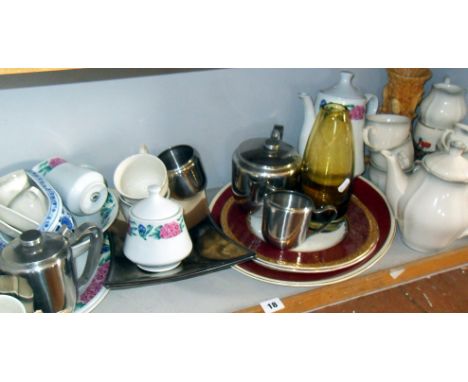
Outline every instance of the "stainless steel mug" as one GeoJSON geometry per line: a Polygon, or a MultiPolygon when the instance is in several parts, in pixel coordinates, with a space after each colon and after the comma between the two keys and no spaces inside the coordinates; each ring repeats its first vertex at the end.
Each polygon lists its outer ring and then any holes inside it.
{"type": "Polygon", "coordinates": [[[199,153],[192,147],[188,145],[179,145],[170,148],[164,151],[158,156],[167,168],[170,193],[171,197],[178,199],[184,199],[192,197],[201,191],[205,189],[206,183],[206,176],[201,161],[199,153]]]}
{"type": "Polygon", "coordinates": [[[276,191],[266,195],[264,199],[263,207],[262,228],[262,233],[265,239],[273,245],[282,249],[287,249],[295,247],[304,242],[307,237],[309,224],[313,214],[318,214],[329,213],[330,215],[322,225],[315,233],[322,231],[337,215],[337,211],[335,207],[331,206],[325,206],[320,209],[316,209],[313,200],[306,195],[295,191],[283,190],[285,191],[276,191]]]}

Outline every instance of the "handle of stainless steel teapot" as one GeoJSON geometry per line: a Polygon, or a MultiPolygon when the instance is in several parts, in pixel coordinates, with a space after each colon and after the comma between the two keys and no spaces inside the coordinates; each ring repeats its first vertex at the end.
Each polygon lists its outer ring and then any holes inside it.
{"type": "Polygon", "coordinates": [[[88,253],[85,266],[82,275],[78,278],[77,283],[78,290],[89,282],[98,265],[102,248],[103,238],[102,230],[95,225],[89,223],[85,223],[79,226],[72,237],[71,247],[74,263],[76,257],[74,252],[79,245],[84,243],[87,240],[89,240],[88,253]]]}
{"type": "Polygon", "coordinates": [[[367,100],[366,113],[366,115],[372,115],[377,113],[378,108],[379,104],[378,97],[375,95],[368,93],[366,93],[365,96],[367,100]]]}
{"type": "Polygon", "coordinates": [[[283,137],[284,130],[284,126],[280,125],[274,125],[274,127],[271,134],[271,138],[277,140],[277,141],[281,141],[283,137]]]}

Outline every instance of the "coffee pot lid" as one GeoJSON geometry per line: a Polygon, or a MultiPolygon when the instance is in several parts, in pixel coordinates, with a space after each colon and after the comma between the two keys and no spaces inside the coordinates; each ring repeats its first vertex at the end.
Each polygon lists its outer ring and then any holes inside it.
{"type": "Polygon", "coordinates": [[[0,270],[7,273],[16,274],[34,270],[42,269],[46,268],[53,263],[59,258],[69,253],[66,251],[67,243],[63,236],[57,233],[43,232],[36,230],[29,230],[24,232],[7,245],[0,254],[0,270]]]}
{"type": "Polygon", "coordinates": [[[427,155],[423,158],[422,163],[425,169],[437,177],[447,181],[468,183],[468,160],[462,155],[467,149],[466,144],[455,140],[450,143],[449,151],[437,152],[427,155]]]}
{"type": "Polygon", "coordinates": [[[169,218],[179,213],[180,213],[181,207],[174,201],[167,199],[160,195],[161,186],[155,185],[149,185],[148,190],[149,196],[136,204],[130,209],[130,215],[137,219],[152,220],[161,220],[169,218]]]}
{"type": "Polygon", "coordinates": [[[238,163],[241,168],[252,173],[264,173],[277,174],[299,168],[302,161],[301,157],[295,148],[282,140],[283,130],[283,126],[275,125],[270,138],[254,138],[241,143],[234,153],[233,157],[238,163]]]}
{"type": "Polygon", "coordinates": [[[320,92],[325,95],[343,98],[354,99],[361,99],[365,98],[364,93],[358,88],[353,85],[352,80],[354,76],[354,73],[347,71],[341,71],[339,81],[335,85],[329,88],[320,92]]]}

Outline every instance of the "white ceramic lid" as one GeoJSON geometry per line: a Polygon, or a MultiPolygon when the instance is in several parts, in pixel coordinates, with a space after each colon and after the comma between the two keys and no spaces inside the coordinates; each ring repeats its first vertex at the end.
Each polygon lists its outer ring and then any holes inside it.
{"type": "Polygon", "coordinates": [[[426,170],[438,177],[444,180],[455,182],[459,182],[468,183],[468,160],[462,156],[463,152],[468,148],[460,141],[452,141],[450,147],[449,151],[437,152],[427,155],[423,158],[422,163],[426,170]]]}
{"type": "Polygon", "coordinates": [[[363,92],[352,84],[352,80],[355,74],[343,70],[340,74],[340,78],[339,82],[332,87],[328,89],[320,91],[325,95],[344,98],[355,99],[361,99],[365,98],[363,92]]]}
{"type": "Polygon", "coordinates": [[[149,185],[148,190],[149,196],[133,206],[130,211],[130,215],[137,219],[152,220],[163,220],[172,217],[181,212],[181,207],[175,202],[165,198],[160,195],[160,187],[156,185],[149,185]]]}
{"type": "Polygon", "coordinates": [[[433,84],[433,88],[444,91],[445,92],[452,95],[457,95],[463,93],[464,93],[464,89],[461,87],[455,84],[451,83],[451,79],[449,77],[445,77],[444,82],[433,84]]]}

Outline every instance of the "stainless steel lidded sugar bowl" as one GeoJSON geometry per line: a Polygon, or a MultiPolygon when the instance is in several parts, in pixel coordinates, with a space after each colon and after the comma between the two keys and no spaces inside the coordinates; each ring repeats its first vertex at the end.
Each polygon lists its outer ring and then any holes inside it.
{"type": "Polygon", "coordinates": [[[300,181],[300,171],[302,158],[295,148],[282,140],[284,128],[279,125],[275,125],[272,131],[270,138],[256,138],[247,140],[241,143],[233,154],[232,161],[232,189],[236,202],[249,210],[257,209],[263,202],[264,196],[270,192],[278,190],[291,189],[296,189],[300,181]]]}

